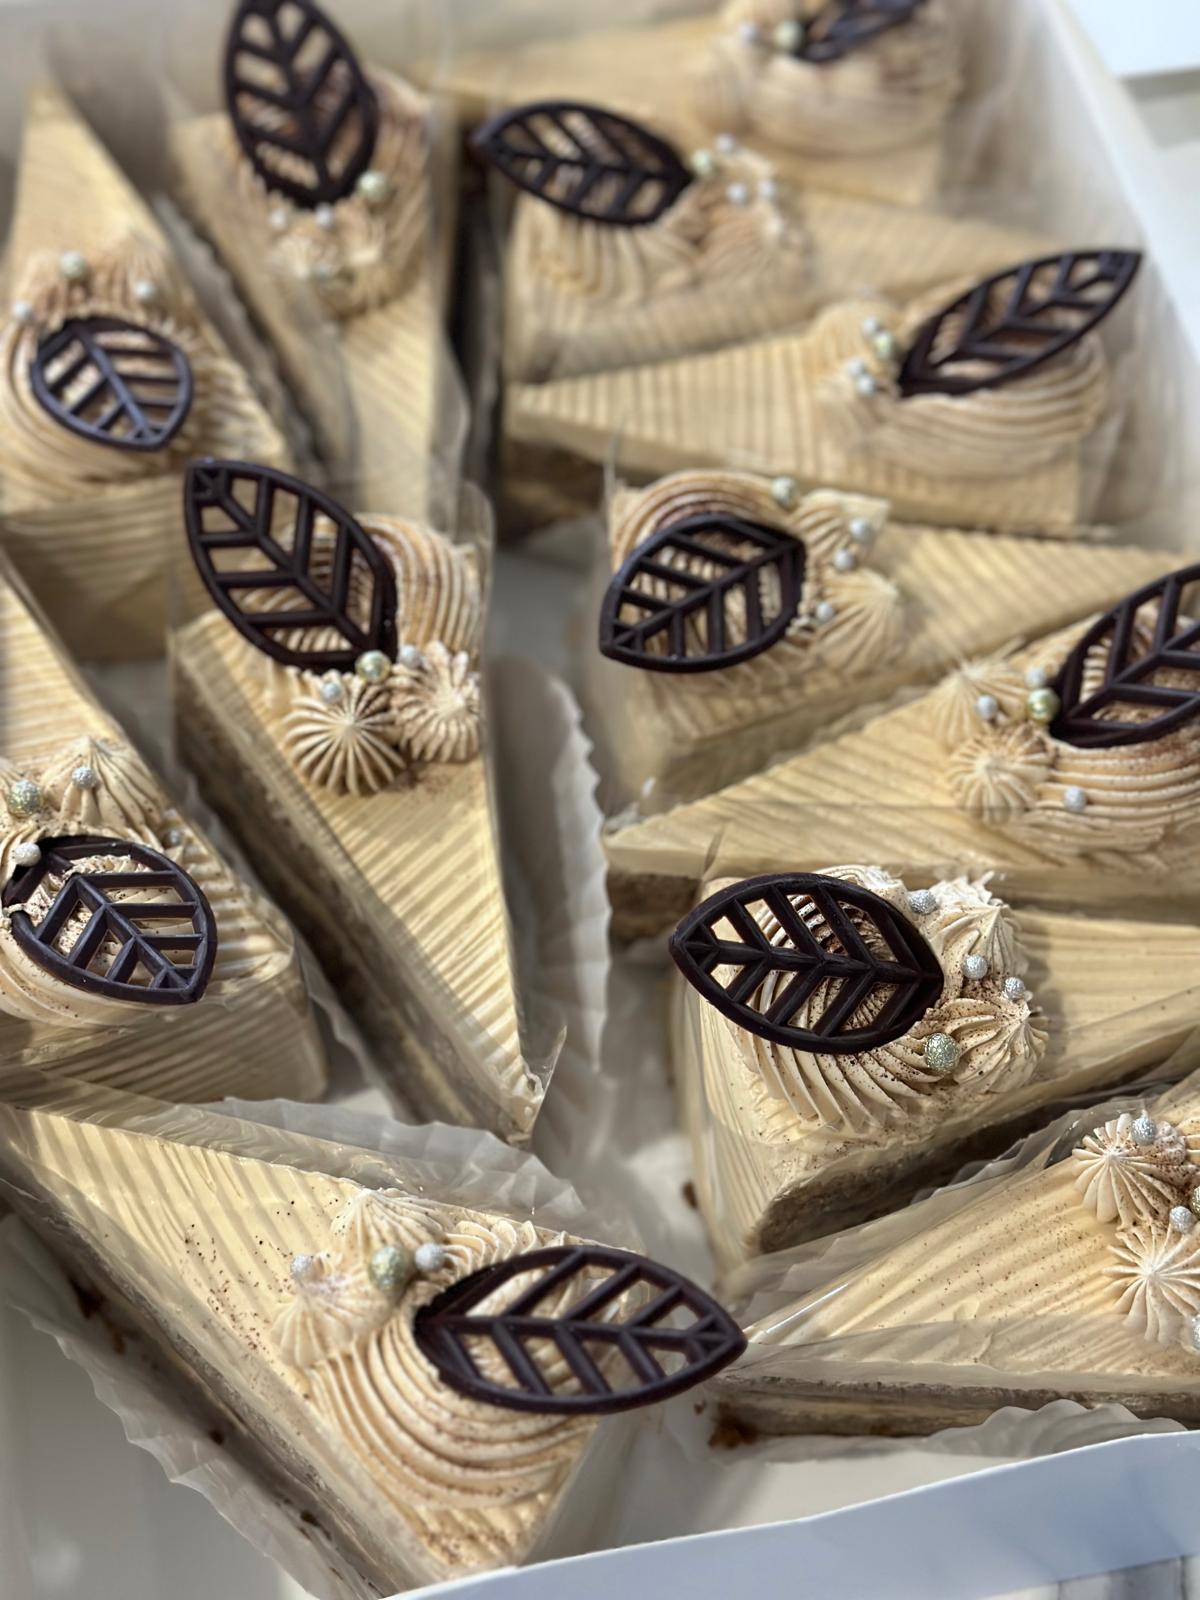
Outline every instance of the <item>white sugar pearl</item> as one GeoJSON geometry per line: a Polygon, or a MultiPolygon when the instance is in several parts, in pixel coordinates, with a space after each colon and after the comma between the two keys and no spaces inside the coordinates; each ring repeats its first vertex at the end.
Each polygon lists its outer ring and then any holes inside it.
{"type": "Polygon", "coordinates": [[[404,644],[399,651],[399,662],[408,669],[417,669],[423,664],[424,658],[419,648],[411,644],[404,644]]]}
{"type": "Polygon", "coordinates": [[[876,530],[871,521],[864,517],[857,517],[850,520],[848,527],[849,534],[856,541],[862,544],[868,544],[874,540],[876,530]]]}
{"type": "Polygon", "coordinates": [[[99,775],[95,768],[89,764],[81,764],[73,769],[71,773],[71,782],[78,788],[85,790],[93,790],[99,787],[100,781],[99,775]]]}
{"type": "Polygon", "coordinates": [[[716,166],[715,157],[710,150],[702,148],[694,151],[690,158],[691,169],[696,176],[703,179],[709,177],[714,173],[716,166]]]}
{"type": "Polygon", "coordinates": [[[864,336],[869,339],[874,337],[883,331],[883,325],[880,319],[876,316],[870,316],[865,319],[861,325],[864,336]]]}
{"type": "Polygon", "coordinates": [[[274,231],[281,232],[288,228],[291,220],[291,215],[288,209],[284,207],[276,207],[271,210],[268,218],[270,226],[274,231]]]}
{"type": "Polygon", "coordinates": [[[714,148],[721,156],[730,156],[736,153],[738,146],[738,140],[730,133],[724,132],[717,135],[714,141],[714,148]]]}
{"type": "Polygon", "coordinates": [[[329,230],[333,228],[336,220],[333,208],[327,204],[320,204],[314,210],[314,219],[319,227],[329,230]]]}
{"type": "Polygon", "coordinates": [[[12,318],[21,325],[29,325],[34,321],[35,315],[33,305],[28,300],[16,300],[10,308],[12,318]]]}
{"type": "Polygon", "coordinates": [[[866,361],[861,358],[854,358],[847,363],[846,370],[851,377],[862,377],[870,374],[870,370],[866,361]]]}
{"type": "Polygon", "coordinates": [[[1084,790],[1076,786],[1066,788],[1063,798],[1064,807],[1072,813],[1079,814],[1085,812],[1088,806],[1088,796],[1084,790]]]}
{"type": "Polygon", "coordinates": [[[771,176],[760,180],[758,187],[758,193],[760,198],[770,204],[775,203],[779,197],[779,188],[777,180],[771,176]]]}
{"type": "Polygon", "coordinates": [[[744,182],[738,181],[728,185],[725,196],[732,205],[742,207],[748,204],[751,196],[749,186],[744,182]]]}
{"type": "Polygon", "coordinates": [[[844,548],[835,552],[832,559],[832,563],[836,571],[840,573],[848,573],[856,568],[858,559],[854,551],[844,548]]]}
{"type": "Polygon", "coordinates": [[[975,711],[981,720],[989,722],[995,720],[999,712],[999,704],[995,697],[990,694],[981,694],[975,701],[975,711]]]}
{"type": "Polygon", "coordinates": [[[1024,674],[1024,683],[1029,690],[1036,690],[1045,688],[1048,683],[1048,675],[1044,668],[1038,667],[1029,667],[1024,674]]]}
{"type": "Polygon", "coordinates": [[[63,277],[72,282],[80,282],[88,276],[89,265],[86,257],[79,250],[66,250],[59,257],[59,270],[63,277]]]}
{"type": "Polygon", "coordinates": [[[432,1274],[441,1270],[449,1258],[447,1249],[438,1242],[429,1241],[417,1247],[414,1258],[417,1270],[424,1274],[432,1274]]]}
{"type": "Polygon", "coordinates": [[[872,397],[878,392],[878,381],[869,373],[859,374],[855,381],[855,386],[858,393],[865,397],[872,397]]]}
{"type": "Polygon", "coordinates": [[[772,41],[776,49],[783,52],[791,52],[797,50],[803,42],[804,34],[803,24],[797,19],[785,19],[776,25],[772,33],[772,41]]]}
{"type": "Polygon", "coordinates": [[[137,302],[142,305],[152,305],[159,299],[159,286],[151,279],[141,279],[136,281],[133,287],[133,293],[137,302]]]}
{"type": "Polygon", "coordinates": [[[17,844],[13,849],[12,858],[15,864],[22,867],[29,867],[37,865],[41,859],[41,851],[37,844],[29,841],[17,844]]]}
{"type": "Polygon", "coordinates": [[[388,190],[388,182],[384,173],[376,169],[366,169],[356,181],[356,189],[370,205],[378,204],[385,198],[388,190]]]}
{"type": "Polygon", "coordinates": [[[756,45],[762,42],[762,30],[759,24],[752,21],[746,21],[739,25],[738,35],[742,42],[748,45],[756,45]]]}
{"type": "Polygon", "coordinates": [[[963,962],[963,975],[971,981],[980,981],[987,977],[989,969],[989,964],[986,958],[977,954],[967,955],[963,962]]]}
{"type": "Polygon", "coordinates": [[[788,476],[778,476],[771,481],[770,490],[773,499],[781,506],[785,508],[792,508],[797,503],[799,486],[795,478],[788,476]]]}
{"type": "Polygon", "coordinates": [[[815,608],[814,614],[817,622],[823,624],[831,622],[836,617],[836,608],[829,600],[822,600],[815,608]]]}
{"type": "Polygon", "coordinates": [[[323,679],[319,686],[318,693],[321,700],[328,705],[337,705],[344,699],[345,693],[344,687],[340,680],[334,677],[323,679]]]}
{"type": "Polygon", "coordinates": [[[299,1284],[307,1281],[313,1277],[317,1264],[316,1259],[312,1254],[297,1254],[290,1263],[290,1276],[299,1284]]]}

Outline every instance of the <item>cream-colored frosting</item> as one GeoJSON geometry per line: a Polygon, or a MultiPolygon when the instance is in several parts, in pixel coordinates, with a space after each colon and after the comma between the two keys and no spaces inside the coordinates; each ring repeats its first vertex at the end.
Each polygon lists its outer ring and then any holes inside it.
{"type": "Polygon", "coordinates": [[[4,437],[6,482],[32,488],[45,503],[79,498],[89,484],[99,488],[136,482],[175,468],[196,454],[238,455],[246,437],[261,434],[261,411],[244,375],[213,338],[177,265],[162,246],[130,234],[88,258],[88,272],[80,282],[66,279],[54,255],[40,254],[20,264],[11,303],[30,307],[23,321],[9,314],[0,329],[0,357],[7,380],[0,384],[0,429],[4,437]],[[186,418],[175,436],[159,451],[132,450],[91,442],[56,421],[33,395],[30,373],[39,343],[70,319],[93,316],[116,317],[162,336],[183,351],[192,369],[193,395],[186,418]],[[153,286],[153,298],[144,298],[146,285],[153,286]]]}
{"type": "Polygon", "coordinates": [[[348,319],[381,306],[401,295],[418,270],[427,224],[424,206],[430,149],[430,106],[426,98],[399,79],[373,72],[369,77],[379,105],[379,126],[370,169],[382,180],[383,193],[373,200],[359,187],[328,208],[308,209],[269,189],[237,144],[232,128],[227,130],[227,157],[236,167],[237,197],[270,235],[265,265],[281,276],[306,283],[316,292],[325,310],[338,319],[348,319]]]}
{"type": "Polygon", "coordinates": [[[481,699],[478,673],[472,668],[471,657],[467,651],[452,653],[437,639],[420,652],[413,647],[394,667],[390,683],[391,702],[404,746],[417,761],[461,761],[473,759],[480,747],[481,699]]]}
{"type": "Polygon", "coordinates": [[[1124,1112],[1085,1137],[1073,1154],[1079,1173],[1076,1184],[1088,1209],[1102,1222],[1117,1222],[1126,1229],[1150,1215],[1167,1213],[1190,1183],[1200,1180],[1200,1173],[1193,1177],[1187,1145],[1182,1135],[1162,1124],[1153,1145],[1139,1145],[1132,1136],[1134,1117],[1124,1112]]]}
{"type": "Polygon", "coordinates": [[[815,156],[867,156],[930,138],[938,132],[963,85],[963,40],[957,8],[946,0],[926,0],[905,24],[883,32],[869,44],[827,65],[809,64],[772,45],[772,32],[779,23],[812,18],[821,8],[821,0],[734,0],[721,12],[720,29],[706,57],[693,71],[693,101],[698,115],[712,128],[759,137],[792,151],[815,156]],[[747,37],[747,24],[758,30],[757,38],[747,37]]]}
{"type": "MultiPolygon", "coordinates": [[[[753,475],[718,471],[689,471],[669,475],[644,490],[619,490],[610,507],[610,544],[614,569],[665,527],[699,514],[730,514],[776,527],[801,540],[805,549],[805,575],[798,615],[783,638],[762,654],[718,674],[733,689],[738,682],[750,697],[804,682],[807,691],[816,693],[823,679],[833,685],[878,671],[903,650],[908,622],[905,597],[892,579],[870,568],[870,542],[888,520],[888,506],[882,501],[824,490],[808,494],[789,507],[778,503],[767,480],[753,475]],[[841,553],[851,553],[856,564],[847,572],[834,565],[841,553]],[[850,526],[865,525],[867,538],[854,539],[850,526]],[[825,604],[832,608],[832,617],[818,612],[825,604]]],[[[712,693],[713,673],[672,679],[672,695],[702,697],[712,693]]],[[[685,564],[690,572],[702,570],[693,558],[662,557],[666,564],[685,564]]],[[[731,638],[736,636],[736,615],[726,612],[731,638]]]]}
{"type": "Polygon", "coordinates": [[[1094,429],[1105,412],[1109,392],[1108,365],[1100,338],[1090,333],[1039,368],[1015,380],[965,395],[928,394],[900,397],[897,363],[875,348],[870,331],[877,325],[894,335],[899,353],[907,349],[922,326],[968,287],[964,284],[945,286],[901,309],[885,301],[842,302],[816,318],[809,334],[819,374],[816,390],[825,424],[848,452],[862,452],[939,477],[988,478],[1044,467],[1078,445],[1094,429]]]}
{"type": "MultiPolygon", "coordinates": [[[[934,885],[936,909],[918,918],[909,908],[909,891],[900,879],[877,867],[850,866],[829,869],[823,874],[868,888],[914,922],[943,967],[944,987],[941,996],[909,1032],[893,1043],[847,1056],[808,1052],[772,1043],[729,1023],[741,1055],[760,1077],[769,1094],[785,1102],[803,1123],[858,1130],[888,1125],[917,1097],[967,1086],[983,1092],[1014,1088],[1035,1076],[1047,1041],[1045,1021],[1027,996],[1013,1000],[1004,993],[1004,978],[1023,976],[1028,965],[1014,913],[982,884],[962,878],[934,885]],[[949,1075],[935,1073],[924,1059],[925,1041],[936,1032],[950,1035],[961,1048],[957,1064],[949,1075]],[[988,961],[988,975],[976,981],[965,977],[962,963],[973,954],[988,961]]],[[[829,1003],[829,985],[820,986],[791,1024],[801,1027],[829,1003]]],[[[754,915],[774,944],[786,938],[773,916],[760,904],[754,915]]],[[[764,986],[758,1003],[768,1005],[775,987],[787,979],[775,973],[764,986]]],[[[821,941],[833,940],[829,928],[806,918],[821,941]]]]}
{"type": "Polygon", "coordinates": [[[534,197],[521,197],[517,226],[522,236],[520,252],[532,300],[547,292],[617,306],[639,307],[649,298],[706,286],[732,294],[751,295],[787,290],[798,293],[811,274],[811,243],[799,200],[780,188],[770,163],[753,153],[739,149],[727,155],[711,153],[716,168],[711,175],[698,176],[654,223],[632,227],[615,226],[571,215],[534,197]]]}
{"type": "MultiPolygon", "coordinates": [[[[1052,737],[1046,727],[1030,719],[1025,672],[1036,668],[1052,683],[1074,644],[1092,624],[1091,619],[1023,653],[1019,660],[997,657],[971,663],[950,676],[930,698],[931,725],[948,751],[946,771],[951,794],[966,810],[1054,858],[1067,860],[1083,855],[1142,856],[1154,863],[1167,841],[1200,822],[1200,727],[1193,723],[1144,743],[1084,750],[1052,737]],[[980,717],[976,702],[985,693],[997,702],[997,714],[989,721],[980,717]],[[1086,809],[1073,811],[1063,802],[1071,789],[1083,791],[1086,809]]],[[[1140,618],[1134,632],[1133,652],[1149,644],[1148,620],[1140,618]]],[[[1154,716],[1155,708],[1121,708],[1123,716],[1154,716]]],[[[1083,677],[1084,694],[1096,680],[1095,660],[1083,677]]]]}
{"type": "MultiPolygon", "coordinates": [[[[412,1326],[416,1313],[451,1283],[522,1252],[558,1241],[540,1236],[532,1224],[466,1214],[445,1226],[443,1212],[394,1191],[361,1192],[334,1222],[332,1249],[294,1265],[295,1300],[281,1309],[272,1337],[283,1360],[304,1370],[318,1411],[371,1466],[379,1491],[408,1510],[415,1503],[470,1509],[514,1505],[553,1487],[593,1425],[588,1419],[520,1413],[466,1398],[445,1384],[415,1345],[412,1326]],[[420,1244],[441,1244],[445,1262],[434,1274],[419,1274],[414,1265],[407,1280],[389,1292],[375,1286],[368,1271],[375,1251],[390,1247],[403,1251],[411,1263],[420,1244]]],[[[566,1369],[546,1367],[551,1384],[566,1369]]],[[[492,1372],[487,1356],[480,1355],[481,1370],[492,1372]]],[[[494,1377],[512,1376],[497,1367],[494,1377]]],[[[544,1308],[553,1313],[553,1295],[544,1308]]]]}
{"type": "Polygon", "coordinates": [[[1130,1327],[1156,1344],[1172,1344],[1183,1338],[1188,1324],[1200,1311],[1200,1239],[1170,1229],[1164,1222],[1142,1221],[1122,1231],[1113,1245],[1114,1264],[1109,1270],[1117,1291],[1117,1306],[1130,1327]]]}
{"type": "Polygon", "coordinates": [[[283,750],[306,781],[341,792],[362,796],[383,790],[405,771],[405,763],[397,746],[399,734],[398,718],[388,686],[368,683],[352,674],[329,674],[323,681],[303,673],[307,691],[295,699],[282,721],[283,750]],[[336,699],[322,698],[322,688],[336,699]]]}

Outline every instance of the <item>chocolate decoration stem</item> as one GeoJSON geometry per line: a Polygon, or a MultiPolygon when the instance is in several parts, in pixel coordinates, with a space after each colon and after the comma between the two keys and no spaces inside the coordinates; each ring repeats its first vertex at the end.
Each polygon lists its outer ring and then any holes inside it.
{"type": "Polygon", "coordinates": [[[23,952],[49,974],[75,989],[143,1005],[176,1006],[198,1002],[208,985],[216,955],[217,931],[211,906],[197,883],[172,860],[147,846],[113,838],[87,835],[40,840],[41,859],[36,865],[19,869],[5,886],[0,902],[10,913],[12,935],[23,952]],[[47,912],[36,925],[22,906],[48,881],[59,884],[47,912]],[[122,870],[82,871],[77,863],[98,856],[129,864],[122,870]],[[63,937],[77,929],[69,946],[63,937]]]}
{"type": "Polygon", "coordinates": [[[1191,565],[1167,575],[1124,598],[1085,632],[1064,663],[1055,685],[1061,708],[1049,730],[1054,738],[1080,749],[1107,749],[1137,745],[1160,739],[1200,717],[1200,619],[1180,622],[1180,613],[1188,587],[1200,584],[1200,565],[1191,565]],[[1139,710],[1153,714],[1140,716],[1129,715],[1139,710]],[[1164,673],[1169,681],[1155,681],[1164,673]]]}
{"type": "Polygon", "coordinates": [[[902,397],[930,394],[961,396],[998,387],[1028,375],[1082,340],[1112,312],[1132,284],[1143,258],[1138,252],[1108,249],[1070,252],[1027,261],[991,276],[951,302],[920,328],[902,361],[898,382],[902,397]]]}
{"type": "Polygon", "coordinates": [[[352,192],[359,177],[370,165],[378,135],[379,111],[377,99],[344,36],[313,0],[241,0],[232,18],[224,58],[224,93],[232,126],[245,155],[268,188],[307,209],[338,202],[352,192]]]}
{"type": "Polygon", "coordinates": [[[740,1356],[747,1342],[732,1318],[702,1290],[675,1271],[631,1252],[600,1246],[557,1246],[517,1255],[455,1283],[419,1312],[413,1324],[416,1344],[447,1385],[470,1398],[507,1409],[561,1415],[604,1415],[654,1404],[692,1388],[740,1356]],[[479,1364],[489,1357],[487,1374],[479,1364]]]}
{"type": "Polygon", "coordinates": [[[694,179],[670,143],[627,117],[600,107],[564,101],[546,101],[521,106],[495,118],[476,131],[471,147],[520,189],[573,216],[609,226],[643,227],[662,217],[694,179]]]}
{"type": "Polygon", "coordinates": [[[879,35],[911,20],[924,0],[831,0],[806,24],[795,54],[806,62],[817,65],[833,63],[873,42],[879,35]]]}
{"type": "Polygon", "coordinates": [[[362,654],[378,651],[395,660],[397,592],[393,567],[376,542],[344,508],[317,489],[276,468],[231,460],[203,459],[189,464],[184,485],[185,520],[193,561],[214,602],[247,641],[280,663],[313,671],[351,670],[362,654]]]}
{"type": "Polygon", "coordinates": [[[766,875],[735,884],[704,901],[680,922],[669,942],[670,953],[686,980],[718,1011],[747,1032],[780,1045],[814,1053],[842,1055],[877,1049],[906,1035],[943,993],[944,975],[936,955],[914,925],[880,896],[854,883],[814,874],[766,875]],[[807,1008],[813,1017],[809,1026],[792,1026],[792,1019],[807,1008]],[[757,905],[768,915],[768,927],[753,913],[757,905]],[[717,969],[732,969],[725,979],[716,978],[717,969]]]}
{"type": "Polygon", "coordinates": [[[760,655],[784,636],[799,607],[806,567],[805,544],[785,531],[725,513],[696,515],[665,526],[632,553],[610,583],[602,604],[598,646],[604,656],[651,672],[700,673],[731,667],[760,655]]]}
{"type": "Polygon", "coordinates": [[[152,452],[162,449],[178,434],[190,411],[194,390],[192,369],[184,352],[167,338],[148,329],[115,317],[72,318],[39,342],[29,373],[33,394],[45,411],[65,428],[88,441],[121,450],[152,452]]]}

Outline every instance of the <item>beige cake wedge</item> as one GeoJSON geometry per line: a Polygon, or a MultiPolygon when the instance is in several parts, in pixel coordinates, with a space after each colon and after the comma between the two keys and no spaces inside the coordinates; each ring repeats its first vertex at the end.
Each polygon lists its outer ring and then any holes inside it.
{"type": "Polygon", "coordinates": [[[1109,611],[1016,652],[968,662],[934,689],[721,792],[609,831],[606,841],[617,920],[627,934],[653,930],[681,912],[700,878],[715,873],[749,874],[779,867],[783,840],[787,865],[812,868],[854,856],[932,878],[950,868],[996,873],[1005,894],[1046,904],[1185,910],[1197,897],[1196,843],[1200,835],[1200,736],[1197,731],[1196,593],[1200,570],[1189,566],[1161,575],[1123,596],[1109,611]]]}
{"type": "Polygon", "coordinates": [[[855,39],[828,40],[813,24],[824,7],[816,1],[797,6],[792,0],[734,0],[702,8],[705,14],[661,20],[640,26],[596,26],[516,41],[503,49],[461,51],[444,63],[437,88],[454,99],[463,120],[472,123],[522,103],[566,100],[604,106],[641,121],[657,122],[686,149],[708,147],[723,134],[760,144],[794,184],[903,205],[925,204],[935,196],[943,173],[943,125],[963,89],[964,33],[954,6],[938,0],[912,9],[899,25],[855,39]]]}
{"type": "Polygon", "coordinates": [[[185,510],[193,560],[204,584],[195,583],[195,607],[175,638],[180,743],[214,804],[241,838],[257,869],[306,934],[348,1005],[377,1043],[402,1101],[430,1117],[484,1127],[522,1142],[530,1135],[554,1060],[527,1060],[492,800],[487,727],[479,677],[488,573],[485,555],[417,522],[389,515],[353,516],[317,488],[253,464],[212,460],[192,464],[185,510]]]}
{"type": "Polygon", "coordinates": [[[310,1007],[293,934],[282,918],[223,862],[201,830],[176,806],[111,716],[100,707],[46,626],[11,568],[0,560],[0,1048],[4,1061],[178,1101],[206,1101],[222,1097],[319,1099],[328,1076],[324,1048],[310,1007]]]}
{"type": "MultiPolygon", "coordinates": [[[[738,1355],[744,1342],[729,1317],[693,1284],[635,1254],[589,1244],[553,1221],[556,1208],[578,1226],[580,1203],[546,1196],[546,1173],[516,1183],[512,1160],[500,1162],[491,1199],[486,1140],[425,1141],[417,1158],[384,1154],[209,1112],[185,1111],[0,1070],[0,1195],[39,1229],[111,1323],[152,1343],[160,1385],[173,1385],[191,1426],[220,1435],[223,1449],[255,1475],[290,1529],[299,1520],[327,1563],[327,1593],[358,1600],[517,1565],[543,1550],[565,1514],[588,1523],[589,1491],[578,1479],[594,1462],[598,1418],[686,1389],[738,1355]],[[521,1332],[509,1338],[524,1358],[510,1368],[500,1352],[509,1310],[521,1332]],[[613,1336],[621,1328],[637,1364],[618,1355],[613,1336]]],[[[390,1148],[412,1148],[419,1130],[396,1130],[390,1148]]],[[[255,1532],[270,1528],[270,1511],[259,1509],[255,1532]]]]}
{"type": "Polygon", "coordinates": [[[607,590],[598,607],[597,645],[589,648],[585,684],[609,812],[635,803],[655,813],[715,791],[759,772],[857,712],[887,703],[904,686],[934,683],[966,656],[1040,637],[1170,570],[1176,556],[1107,542],[1089,546],[1086,560],[1070,545],[915,526],[896,519],[886,502],[827,490],[801,495],[792,482],[716,470],[674,473],[643,490],[619,487],[608,501],[607,590]]]}
{"type": "Polygon", "coordinates": [[[74,653],[86,658],[116,660],[159,655],[165,637],[164,581],[184,462],[190,454],[238,447],[279,465],[287,464],[286,444],[190,289],[157,220],[78,113],[57,90],[35,87],[27,106],[5,270],[8,307],[0,331],[3,348],[0,402],[0,538],[74,653]]]}
{"type": "Polygon", "coordinates": [[[507,386],[503,423],[506,479],[535,473],[543,488],[557,486],[563,508],[589,490],[598,499],[602,468],[614,458],[626,476],[638,482],[688,468],[717,466],[791,478],[801,490],[828,487],[885,498],[904,521],[1065,535],[1088,517],[1109,448],[1104,423],[1112,414],[1109,360],[1096,328],[1123,299],[1141,263],[1136,251],[1066,251],[1010,264],[974,282],[948,283],[900,304],[865,296],[837,300],[805,327],[698,355],[548,382],[507,386]]]}
{"type": "Polygon", "coordinates": [[[431,101],[398,77],[361,66],[332,18],[309,0],[273,0],[273,4],[235,5],[225,45],[225,110],[180,121],[172,132],[171,150],[182,204],[195,228],[211,243],[277,355],[285,378],[325,453],[369,492],[405,514],[425,518],[446,494],[438,452],[455,452],[462,423],[453,365],[444,329],[456,221],[451,147],[431,101]],[[280,123],[280,96],[301,106],[280,123]]]}
{"type": "Polygon", "coordinates": [[[843,1228],[908,1200],[918,1188],[952,1175],[967,1159],[1001,1152],[1047,1108],[1155,1069],[1179,1075],[1200,1063],[1196,1018],[1200,927],[1101,914],[1052,912],[1006,902],[981,878],[959,877],[931,884],[865,865],[713,883],[706,898],[678,927],[670,946],[682,973],[672,1002],[672,1054],[685,1125],[691,1138],[696,1190],[722,1268],[843,1228]]]}
{"type": "Polygon", "coordinates": [[[1035,1408],[1064,1397],[1091,1407],[1114,1402],[1144,1417],[1170,1417],[1193,1427],[1200,1418],[1196,1317],[1200,1307],[1197,1234],[1192,1210],[1200,1097],[1195,1076],[1148,1106],[1138,1099],[1079,1114],[1056,1142],[1046,1141],[1023,1168],[941,1193],[891,1217],[757,1265],[752,1280],[763,1292],[747,1309],[750,1356],[715,1387],[727,1411],[759,1432],[919,1434],[980,1421],[1003,1405],[1035,1408]]]}

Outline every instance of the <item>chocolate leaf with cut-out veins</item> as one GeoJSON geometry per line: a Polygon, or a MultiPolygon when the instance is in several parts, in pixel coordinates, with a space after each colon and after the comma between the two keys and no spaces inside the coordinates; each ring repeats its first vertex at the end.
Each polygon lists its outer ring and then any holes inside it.
{"type": "Polygon", "coordinates": [[[924,0],[830,0],[805,24],[794,53],[802,60],[815,64],[834,62],[871,42],[882,33],[910,20],[924,0]]]}
{"type": "Polygon", "coordinates": [[[0,899],[10,918],[13,938],[27,957],[63,983],[92,994],[145,1005],[175,1006],[198,1002],[207,987],[216,955],[217,931],[213,912],[203,892],[190,875],[168,857],[140,843],[100,836],[75,835],[39,840],[40,861],[15,871],[0,899]],[[50,898],[48,907],[36,924],[24,906],[41,888],[50,898]],[[115,867],[86,867],[96,857],[117,862],[115,867]]]}
{"type": "Polygon", "coordinates": [[[1138,252],[1109,249],[1096,251],[1075,251],[1028,261],[988,277],[950,303],[921,327],[903,358],[897,382],[903,397],[927,394],[966,395],[1023,378],[1080,341],[1112,311],[1132,284],[1143,257],[1138,252]]]}
{"type": "Polygon", "coordinates": [[[614,226],[642,226],[656,221],[692,182],[692,174],[669,143],[632,120],[604,108],[568,102],[547,101],[520,106],[497,117],[478,130],[472,141],[475,150],[520,188],[571,215],[614,226]]]}
{"type": "Polygon", "coordinates": [[[940,997],[945,976],[934,952],[914,925],[883,898],[857,884],[815,874],[777,874],[742,881],[711,896],[684,918],[670,939],[669,952],[689,983],[719,1012],[750,1033],[780,1045],[815,1053],[850,1054],[878,1048],[906,1035],[940,997]],[[753,912],[758,906],[765,915],[761,921],[753,912]]]}
{"type": "Polygon", "coordinates": [[[376,542],[346,510],[317,489],[274,467],[210,458],[190,463],[184,485],[185,519],[194,564],[215,603],[248,642],[281,663],[314,671],[350,670],[362,653],[378,650],[395,659],[397,594],[393,567],[376,542]]]}
{"type": "Polygon", "coordinates": [[[267,187],[307,209],[337,202],[352,192],[359,177],[370,165],[378,135],[379,111],[376,96],[346,40],[328,16],[309,0],[241,0],[232,20],[226,44],[224,67],[226,104],[239,144],[267,187]]]}
{"type": "Polygon", "coordinates": [[[1054,684],[1061,707],[1049,730],[1054,738],[1078,748],[1101,750],[1153,741],[1200,717],[1200,620],[1179,616],[1188,588],[1200,584],[1200,564],[1170,573],[1123,599],[1084,633],[1068,657],[1054,684]]]}
{"type": "Polygon", "coordinates": [[[185,422],[193,399],[193,373],[185,353],[164,336],[119,318],[106,317],[72,318],[39,342],[29,371],[33,394],[45,411],[65,428],[89,441],[119,449],[144,452],[158,451],[170,442],[185,422]]]}
{"type": "Polygon", "coordinates": [[[725,513],[699,514],[665,526],[631,554],[610,583],[601,608],[599,639],[601,654],[626,664],[657,672],[696,673],[730,667],[761,654],[784,636],[799,607],[806,565],[804,542],[782,530],[725,513]]]}
{"type": "Polygon", "coordinates": [[[740,1356],[746,1341],[736,1323],[715,1301],[679,1273],[630,1252],[602,1246],[554,1246],[517,1255],[452,1284],[417,1314],[413,1327],[416,1344],[447,1385],[468,1397],[508,1409],[554,1414],[606,1414],[654,1404],[695,1386],[740,1356]]]}

